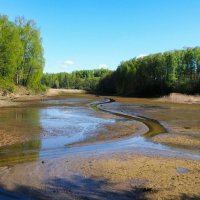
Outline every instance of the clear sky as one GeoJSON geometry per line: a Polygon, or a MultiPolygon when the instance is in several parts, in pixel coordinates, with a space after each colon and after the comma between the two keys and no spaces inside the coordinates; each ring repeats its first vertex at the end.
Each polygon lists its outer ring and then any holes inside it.
{"type": "Polygon", "coordinates": [[[115,69],[121,61],[129,59],[141,55],[188,47],[200,46],[200,0],[0,0],[0,14],[8,15],[9,19],[13,21],[16,16],[23,16],[28,19],[33,19],[37,24],[41,31],[46,62],[45,67],[45,72],[51,72],[70,71],[82,69],[90,69],[102,67],[107,67],[111,69],[115,69]]]}

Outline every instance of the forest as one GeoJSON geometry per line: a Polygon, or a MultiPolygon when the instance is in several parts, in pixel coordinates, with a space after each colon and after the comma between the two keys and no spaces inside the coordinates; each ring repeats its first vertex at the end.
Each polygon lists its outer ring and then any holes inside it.
{"type": "Polygon", "coordinates": [[[77,89],[81,89],[86,90],[92,92],[98,92],[99,88],[99,82],[104,79],[104,78],[112,73],[112,71],[107,69],[97,69],[93,70],[83,70],[75,71],[71,73],[62,72],[60,73],[46,73],[43,75],[41,83],[46,86],[52,88],[58,88],[77,89]]]}
{"type": "Polygon", "coordinates": [[[14,92],[16,86],[23,86],[33,90],[37,90],[39,91],[42,89],[41,80],[43,74],[44,60],[42,42],[39,29],[36,26],[35,22],[31,20],[27,20],[22,17],[16,17],[15,22],[9,21],[8,16],[0,16],[0,88],[5,91],[14,92]]]}
{"type": "Polygon", "coordinates": [[[172,92],[178,92],[188,94],[195,94],[200,93],[200,50],[199,46],[194,48],[185,48],[181,50],[168,51],[163,53],[158,53],[138,58],[134,58],[128,61],[122,62],[114,72],[110,74],[100,81],[99,86],[99,91],[102,93],[111,94],[115,94],[129,96],[150,96],[163,95],[172,92]]]}
{"type": "Polygon", "coordinates": [[[169,51],[162,53],[158,53],[145,56],[138,58],[134,58],[130,60],[122,62],[114,72],[105,69],[95,70],[81,70],[70,73],[44,74],[41,83],[49,87],[58,88],[68,88],[83,89],[104,94],[131,96],[151,96],[164,95],[173,92],[177,92],[189,94],[195,94],[200,93],[200,50],[199,46],[194,48],[187,48],[180,50],[169,51]]]}
{"type": "Polygon", "coordinates": [[[192,48],[188,47],[181,50],[176,50],[153,54],[137,58],[137,57],[127,61],[123,61],[114,72],[107,69],[85,70],[81,70],[70,73],[63,72],[59,73],[47,73],[43,74],[43,70],[45,61],[43,53],[42,40],[40,36],[40,32],[34,21],[26,19],[22,17],[17,17],[14,22],[10,21],[7,16],[0,16],[0,89],[5,91],[14,92],[16,86],[23,86],[29,89],[37,91],[45,90],[46,87],[55,88],[63,88],[82,89],[97,93],[130,96],[150,96],[163,95],[172,92],[177,92],[189,94],[195,94],[200,93],[200,48],[196,47],[192,48]]]}

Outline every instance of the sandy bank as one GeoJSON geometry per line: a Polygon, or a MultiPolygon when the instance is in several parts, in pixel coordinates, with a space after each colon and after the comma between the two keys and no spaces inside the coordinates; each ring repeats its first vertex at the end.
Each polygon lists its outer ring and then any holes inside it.
{"type": "MultiPolygon", "coordinates": [[[[22,87],[17,89],[15,93],[12,93],[4,95],[5,94],[0,93],[0,107],[10,107],[20,105],[18,102],[23,101],[23,102],[28,101],[46,100],[60,95],[76,95],[87,94],[87,91],[83,90],[73,89],[53,89],[51,88],[46,91],[46,93],[42,94],[32,94],[24,88],[22,87]]],[[[171,93],[173,94],[156,99],[152,100],[156,103],[175,103],[194,104],[200,104],[200,96],[190,95],[185,95],[177,93],[171,93]]],[[[114,97],[118,102],[118,100],[121,102],[128,103],[128,102],[132,103],[139,102],[146,102],[150,99],[140,98],[130,98],[118,97],[114,97]]]]}
{"type": "Polygon", "coordinates": [[[49,88],[46,94],[48,96],[54,96],[64,94],[84,94],[88,92],[84,90],[74,89],[54,89],[50,88],[50,90],[49,88]]]}
{"type": "Polygon", "coordinates": [[[161,143],[181,148],[187,149],[194,150],[198,152],[200,151],[200,139],[199,141],[200,133],[200,112],[197,112],[197,110],[200,110],[200,106],[198,104],[190,105],[180,104],[176,104],[172,103],[172,104],[161,103],[161,102],[157,103],[153,100],[149,100],[141,103],[140,99],[133,102],[128,101],[124,103],[125,99],[118,98],[118,101],[122,101],[120,103],[118,102],[110,104],[104,104],[102,108],[116,112],[116,111],[120,111],[124,113],[147,117],[151,119],[154,119],[160,122],[166,129],[166,133],[155,136],[151,138],[154,142],[161,143]]]}
{"type": "Polygon", "coordinates": [[[20,194],[32,196],[37,199],[93,199],[104,200],[106,199],[127,200],[138,199],[145,200],[164,199],[168,200],[175,199],[179,200],[188,199],[195,199],[200,196],[200,178],[199,174],[200,168],[199,161],[192,161],[168,158],[153,156],[137,155],[129,153],[112,154],[102,155],[95,154],[86,156],[75,155],[53,160],[46,160],[39,162],[17,165],[13,167],[2,167],[0,170],[0,183],[10,196],[17,191],[19,196],[20,194]],[[186,169],[187,173],[179,173],[178,170],[183,168],[186,169]]]}
{"type": "Polygon", "coordinates": [[[20,88],[14,93],[12,93],[4,95],[0,93],[0,107],[6,107],[19,106],[21,101],[25,102],[41,100],[47,100],[53,97],[60,96],[58,95],[76,94],[84,94],[88,93],[84,90],[70,89],[48,89],[46,93],[42,94],[32,94],[24,88],[20,88]]]}
{"type": "Polygon", "coordinates": [[[194,104],[200,104],[200,96],[198,95],[186,95],[178,93],[171,93],[170,95],[166,96],[163,97],[158,99],[157,101],[166,102],[179,103],[194,104]]]}
{"type": "MultiPolygon", "coordinates": [[[[16,195],[27,195],[37,199],[99,199],[106,200],[104,199],[129,200],[136,199],[140,200],[151,199],[164,199],[168,200],[175,199],[179,200],[188,199],[199,199],[200,193],[200,178],[199,174],[200,170],[200,161],[165,157],[158,156],[156,153],[151,155],[137,154],[130,151],[118,153],[114,152],[101,154],[97,152],[82,154],[80,152],[71,156],[69,155],[56,159],[55,158],[29,163],[19,164],[14,166],[0,167],[0,186],[6,190],[0,193],[0,199],[3,194],[9,196],[16,195]],[[183,170],[184,173],[179,173],[178,170],[183,170]]],[[[199,107],[199,105],[184,105],[179,104],[171,106],[162,105],[162,102],[158,105],[152,104],[156,101],[150,101],[148,105],[144,105],[133,103],[124,104],[116,103],[103,105],[105,108],[128,113],[143,115],[159,120],[165,125],[172,135],[168,134],[159,135],[155,138],[159,142],[169,139],[174,135],[182,137],[182,139],[175,137],[170,142],[175,144],[175,140],[181,143],[187,139],[188,135],[199,136],[199,122],[200,116],[199,112],[195,112],[199,107]]],[[[120,135],[130,131],[128,129],[135,129],[128,123],[124,133],[121,133],[122,126],[119,126],[118,130],[114,127],[108,127],[108,133],[118,131],[120,135]]],[[[103,139],[109,139],[107,135],[102,135],[103,139]]],[[[198,141],[194,144],[198,147],[198,141]]],[[[189,147],[194,146],[193,142],[189,147]]],[[[187,143],[189,145],[191,141],[187,143]]]]}

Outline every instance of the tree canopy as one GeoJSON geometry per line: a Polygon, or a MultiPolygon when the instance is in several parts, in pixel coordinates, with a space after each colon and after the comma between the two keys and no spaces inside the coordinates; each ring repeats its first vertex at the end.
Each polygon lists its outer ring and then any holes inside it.
{"type": "Polygon", "coordinates": [[[60,88],[68,88],[83,89],[97,92],[122,95],[136,96],[145,96],[162,95],[171,92],[178,92],[190,94],[200,93],[200,47],[190,48],[185,48],[181,50],[168,51],[163,53],[157,53],[138,58],[134,58],[130,60],[122,62],[114,72],[106,69],[86,70],[75,71],[71,73],[43,74],[44,60],[42,42],[39,29],[37,27],[34,21],[26,19],[22,17],[17,17],[14,22],[10,21],[7,16],[0,16],[0,88],[13,92],[15,85],[21,85],[34,90],[41,90],[45,84],[47,87],[60,88]]]}
{"type": "Polygon", "coordinates": [[[99,81],[109,74],[113,73],[112,72],[111,70],[105,69],[98,69],[94,70],[85,70],[75,71],[71,73],[68,73],[64,72],[52,74],[53,73],[48,73],[44,74],[42,80],[42,84],[46,85],[47,87],[56,88],[63,88],[78,89],[82,89],[90,91],[98,91],[99,81]]]}
{"type": "Polygon", "coordinates": [[[190,94],[200,93],[200,50],[199,46],[194,48],[186,48],[182,50],[177,50],[154,54],[146,56],[139,58],[134,58],[128,61],[123,62],[118,66],[117,70],[110,75],[101,80],[99,87],[102,93],[111,93],[122,95],[127,95],[132,96],[136,95],[143,96],[162,95],[171,92],[178,92],[190,94]]]}
{"type": "Polygon", "coordinates": [[[43,50],[42,43],[40,35],[40,32],[36,26],[35,22],[31,20],[26,20],[25,18],[21,17],[16,18],[15,22],[10,22],[7,16],[0,16],[0,71],[1,87],[6,85],[10,85],[12,91],[12,85],[21,85],[36,90],[40,89],[41,85],[41,80],[43,72],[44,62],[43,50]]]}

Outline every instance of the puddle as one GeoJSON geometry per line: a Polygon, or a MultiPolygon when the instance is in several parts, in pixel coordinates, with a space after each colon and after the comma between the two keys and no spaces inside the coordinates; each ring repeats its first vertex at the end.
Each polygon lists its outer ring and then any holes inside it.
{"type": "Polygon", "coordinates": [[[176,171],[177,173],[184,174],[190,172],[190,170],[186,168],[177,168],[176,171]]]}

